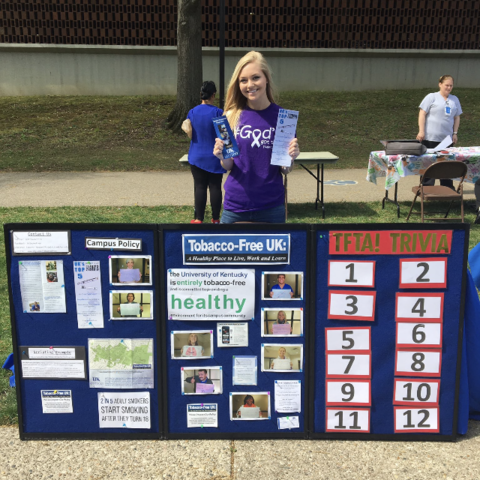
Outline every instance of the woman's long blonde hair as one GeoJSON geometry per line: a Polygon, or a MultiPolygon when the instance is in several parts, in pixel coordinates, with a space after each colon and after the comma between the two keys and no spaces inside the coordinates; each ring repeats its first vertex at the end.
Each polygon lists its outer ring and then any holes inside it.
{"type": "Polygon", "coordinates": [[[262,54],[255,51],[251,51],[239,60],[232,75],[227,92],[225,106],[224,110],[231,127],[234,132],[239,120],[242,111],[247,104],[247,98],[241,93],[239,85],[239,77],[242,70],[247,64],[255,62],[259,64],[267,80],[266,92],[268,100],[272,103],[275,103],[275,87],[273,84],[271,71],[269,66],[262,54]]]}

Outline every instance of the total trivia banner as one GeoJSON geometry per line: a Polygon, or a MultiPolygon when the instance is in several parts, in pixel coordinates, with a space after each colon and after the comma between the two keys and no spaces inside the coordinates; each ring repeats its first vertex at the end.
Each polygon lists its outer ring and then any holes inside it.
{"type": "Polygon", "coordinates": [[[255,271],[251,269],[225,269],[219,270],[207,269],[169,269],[167,273],[167,290],[168,316],[169,320],[206,321],[204,320],[239,321],[250,320],[254,318],[255,282],[255,271]]]}
{"type": "Polygon", "coordinates": [[[290,264],[290,234],[245,234],[205,235],[187,234],[182,236],[184,265],[196,265],[216,263],[231,264],[290,264]]]}

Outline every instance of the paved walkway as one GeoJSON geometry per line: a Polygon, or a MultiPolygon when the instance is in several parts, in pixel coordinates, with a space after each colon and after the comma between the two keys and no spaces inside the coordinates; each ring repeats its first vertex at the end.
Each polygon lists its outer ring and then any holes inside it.
{"type": "MultiPolygon", "coordinates": [[[[193,205],[193,180],[190,172],[186,167],[184,171],[166,172],[120,172],[98,173],[83,172],[67,173],[0,173],[0,207],[17,207],[21,206],[44,207],[73,206],[123,206],[134,205],[147,206],[170,205],[193,205]]],[[[330,169],[325,171],[325,182],[332,183],[336,180],[355,182],[354,184],[340,185],[325,184],[325,204],[333,202],[366,202],[381,201],[384,195],[384,179],[380,179],[376,185],[366,181],[366,169],[348,169],[342,170],[330,169]]],[[[296,169],[288,176],[288,203],[314,202],[316,197],[316,183],[314,178],[302,169],[296,169]]],[[[399,200],[413,200],[412,187],[418,185],[418,176],[402,178],[399,184],[399,200]]],[[[474,199],[473,184],[465,184],[465,199],[474,199]]]]}
{"type": "Polygon", "coordinates": [[[45,479],[88,480],[140,480],[144,479],[193,480],[284,480],[322,479],[335,480],[388,480],[395,479],[440,480],[478,479],[480,470],[480,422],[470,422],[469,434],[454,443],[422,442],[380,442],[271,440],[253,441],[204,440],[136,441],[37,441],[20,442],[16,428],[0,427],[0,480],[41,480],[45,479]]]}

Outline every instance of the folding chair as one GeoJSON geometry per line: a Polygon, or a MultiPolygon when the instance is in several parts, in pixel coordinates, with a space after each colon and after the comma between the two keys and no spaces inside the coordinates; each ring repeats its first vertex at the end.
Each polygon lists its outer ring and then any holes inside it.
{"type": "MultiPolygon", "coordinates": [[[[406,221],[408,222],[411,214],[420,214],[422,223],[424,223],[425,217],[424,212],[424,201],[451,201],[444,217],[440,218],[425,218],[429,221],[446,220],[454,200],[459,200],[461,208],[461,218],[462,224],[464,221],[463,196],[463,184],[465,176],[467,172],[467,166],[463,162],[457,161],[441,161],[433,164],[426,169],[423,176],[420,177],[420,183],[418,187],[413,187],[412,191],[415,195],[408,215],[406,221]],[[441,179],[461,179],[456,190],[443,186],[424,186],[422,183],[424,176],[428,178],[441,179]],[[411,213],[418,196],[420,198],[421,206],[421,211],[411,213]]],[[[454,218],[453,217],[448,220],[459,220],[460,217],[454,218]]],[[[444,213],[435,211],[428,214],[444,213]]]]}

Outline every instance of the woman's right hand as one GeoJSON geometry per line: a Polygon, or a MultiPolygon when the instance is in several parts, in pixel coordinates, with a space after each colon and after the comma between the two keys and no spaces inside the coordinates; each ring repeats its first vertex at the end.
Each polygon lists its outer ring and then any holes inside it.
{"type": "Polygon", "coordinates": [[[217,138],[216,137],[215,142],[213,153],[221,162],[224,160],[223,153],[224,144],[223,140],[217,138]]]}
{"type": "Polygon", "coordinates": [[[420,130],[416,137],[417,140],[421,142],[422,141],[423,141],[425,137],[425,133],[421,131],[420,130]]]}

